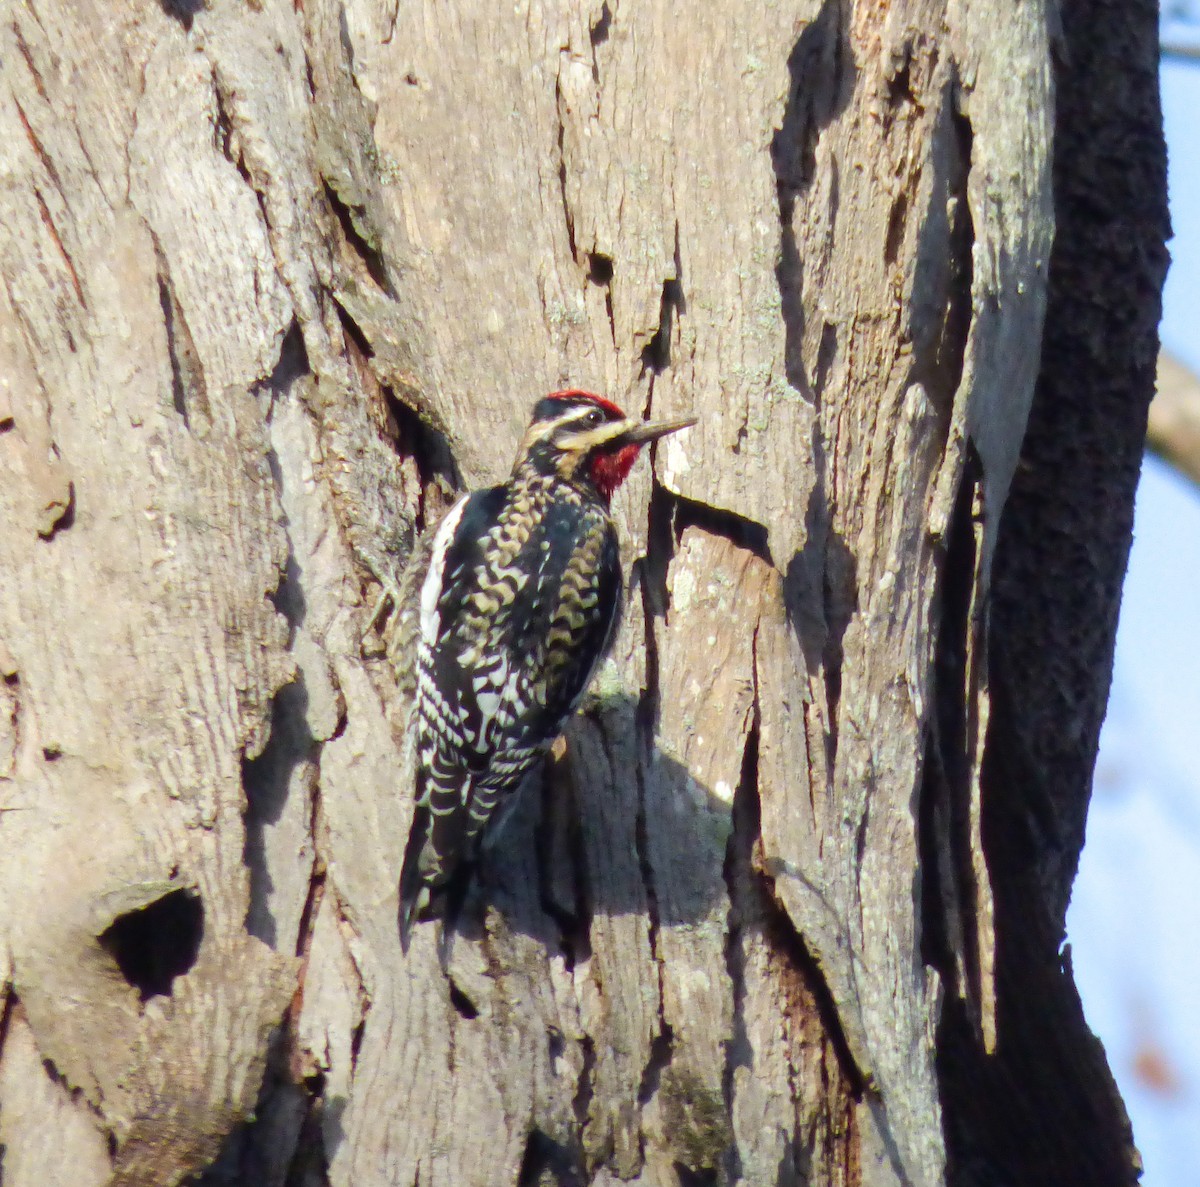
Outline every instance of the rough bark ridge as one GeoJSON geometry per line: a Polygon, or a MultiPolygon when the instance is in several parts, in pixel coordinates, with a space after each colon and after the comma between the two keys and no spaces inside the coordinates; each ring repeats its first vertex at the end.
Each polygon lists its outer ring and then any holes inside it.
{"type": "MultiPolygon", "coordinates": [[[[1091,33],[1066,22],[1054,179],[1051,15],[1041,2],[805,0],[701,7],[682,21],[669,4],[412,5],[389,0],[0,1],[0,926],[0,1163],[6,1184],[324,1184],[932,1184],[1043,1180],[1012,1151],[1043,1126],[1064,1151],[1111,1128],[1121,1107],[1056,958],[1106,684],[1161,270],[1161,192],[1110,184],[1103,147],[1136,135],[1157,154],[1150,7],[1105,6],[1091,33]],[[444,977],[427,927],[403,960],[395,931],[395,881],[408,824],[404,674],[368,621],[379,587],[456,488],[502,478],[534,398],[565,383],[602,390],[629,409],[699,413],[702,424],[643,463],[617,501],[634,588],[614,661],[488,868],[444,977]],[[1089,229],[1128,217],[1143,194],[1123,287],[1089,260],[1089,229]],[[1037,517],[1077,473],[1109,492],[1110,520],[1068,513],[1054,536],[1037,517]],[[1007,820],[1011,789],[1035,780],[1053,828],[1031,837],[1007,820]],[[1027,1053],[1067,1009],[1058,1080],[1039,1080],[1027,1053]],[[1001,524],[1042,359],[1040,415],[1012,510],[1001,524]],[[1055,207],[1069,233],[1055,250],[1047,350],[1041,345],[1055,207]],[[1065,537],[1088,555],[1086,573],[1040,556],[1065,537]],[[1101,218],[1072,190],[1102,174],[1111,213],[1101,218]],[[1095,621],[1076,657],[1055,629],[1068,603],[1074,626],[1095,621]],[[1119,435],[1120,463],[1071,444],[1085,422],[1088,441],[1119,435]],[[1059,388],[1086,372],[1106,400],[1063,399],[1059,388]],[[1012,672],[1040,671],[1040,698],[1013,694],[1012,672]],[[1036,1115],[999,1107],[1035,1082],[1036,1115]],[[1040,563],[1060,574],[1063,605],[1046,594],[1040,563]],[[1069,705],[1053,664],[1072,662],[1069,705]]],[[[1096,1146],[1097,1183],[1132,1179],[1124,1137],[1096,1146]]]]}

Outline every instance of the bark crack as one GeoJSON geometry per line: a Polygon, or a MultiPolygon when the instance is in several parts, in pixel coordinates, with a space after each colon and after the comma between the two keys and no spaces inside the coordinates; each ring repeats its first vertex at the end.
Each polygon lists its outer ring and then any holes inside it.
{"type": "MultiPolygon", "coordinates": [[[[752,928],[761,921],[761,911],[755,900],[753,859],[754,848],[759,842],[759,823],[754,805],[758,798],[759,773],[760,715],[758,679],[758,626],[756,623],[751,641],[751,677],[753,692],[749,724],[744,743],[741,770],[731,809],[731,827],[723,867],[723,875],[729,899],[724,957],[732,993],[731,1033],[726,1043],[722,1085],[727,1117],[734,1117],[737,1069],[752,1067],[754,1058],[745,1019],[746,979],[745,941],[753,936],[752,928]]],[[[736,1142],[731,1143],[725,1155],[725,1170],[729,1182],[736,1183],[742,1178],[742,1170],[736,1142]]]]}
{"type": "MultiPolygon", "coordinates": [[[[23,35],[19,22],[13,20],[12,29],[18,50],[26,64],[34,83],[35,88],[42,101],[49,104],[49,100],[42,75],[35,64],[31,50],[23,35]]],[[[17,106],[23,123],[27,123],[18,101],[17,106]]]]}
{"type": "Polygon", "coordinates": [[[587,280],[605,289],[605,303],[611,338],[614,349],[616,348],[616,331],[612,293],[612,281],[614,273],[614,264],[612,258],[599,252],[593,252],[588,255],[588,267],[587,280]]]}
{"type": "Polygon", "coordinates": [[[571,211],[567,187],[567,173],[565,147],[566,102],[562,87],[560,58],[560,67],[555,79],[555,101],[557,118],[556,155],[561,205],[572,259],[578,261],[579,257],[575,236],[574,218],[571,211]]]}
{"type": "MultiPolygon", "coordinates": [[[[42,166],[60,194],[64,191],[61,180],[56,167],[33,128],[24,107],[14,93],[13,102],[20,122],[28,140],[42,166]]],[[[44,100],[46,95],[41,90],[40,83],[35,74],[35,84],[44,100]]],[[[26,56],[32,72],[32,64],[26,56]]]]}
{"type": "Polygon", "coordinates": [[[80,278],[73,262],[59,233],[40,188],[35,185],[33,188],[41,220],[47,231],[66,269],[79,304],[85,311],[88,307],[84,294],[80,278]]]}
{"type": "Polygon", "coordinates": [[[171,278],[169,261],[155,230],[147,224],[156,257],[156,275],[160,308],[162,313],[171,373],[173,407],[182,419],[185,428],[192,429],[189,402],[194,401],[205,422],[209,421],[211,415],[201,361],[171,278]]]}
{"type": "Polygon", "coordinates": [[[373,285],[389,297],[394,298],[395,294],[388,273],[387,262],[379,244],[379,236],[369,224],[367,208],[349,204],[338,191],[334,181],[327,176],[322,178],[322,188],[346,243],[373,285]]]}
{"type": "Polygon", "coordinates": [[[971,795],[974,748],[971,737],[969,676],[972,650],[977,652],[972,612],[977,574],[977,550],[975,508],[982,481],[982,466],[974,448],[968,444],[967,456],[947,534],[938,583],[937,631],[933,667],[933,711],[927,726],[924,771],[918,813],[918,832],[922,885],[919,907],[923,959],[942,975],[953,992],[967,1000],[977,1026],[981,996],[979,946],[975,907],[978,895],[972,860],[971,795]]]}
{"type": "MultiPolygon", "coordinates": [[[[641,371],[643,375],[649,373],[651,386],[656,376],[669,368],[671,364],[671,341],[674,322],[686,312],[686,303],[682,283],[682,271],[678,220],[676,220],[674,234],[674,275],[664,279],[661,292],[659,319],[656,329],[640,355],[641,371]]],[[[611,301],[610,297],[609,317],[612,321],[611,301]]]]}

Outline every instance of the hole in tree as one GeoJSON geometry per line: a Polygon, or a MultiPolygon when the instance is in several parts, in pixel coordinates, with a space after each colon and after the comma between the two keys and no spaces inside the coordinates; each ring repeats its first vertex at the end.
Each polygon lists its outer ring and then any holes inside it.
{"type": "Polygon", "coordinates": [[[614,266],[612,258],[600,253],[589,253],[588,258],[588,280],[599,286],[606,286],[612,282],[614,271],[614,266]]]}
{"type": "Polygon", "coordinates": [[[137,989],[143,1002],[156,995],[170,995],[174,979],[188,972],[195,963],[203,934],[203,906],[200,897],[191,891],[182,889],[172,892],[143,908],[120,915],[99,937],[99,943],[114,960],[126,982],[137,989]]]}
{"type": "Polygon", "coordinates": [[[203,0],[160,0],[161,5],[165,12],[178,21],[186,31],[190,31],[195,17],[203,10],[204,5],[203,0]]]}
{"type": "Polygon", "coordinates": [[[610,33],[612,18],[612,13],[607,0],[601,6],[600,17],[590,26],[590,42],[593,47],[599,46],[608,40],[610,33]]]}

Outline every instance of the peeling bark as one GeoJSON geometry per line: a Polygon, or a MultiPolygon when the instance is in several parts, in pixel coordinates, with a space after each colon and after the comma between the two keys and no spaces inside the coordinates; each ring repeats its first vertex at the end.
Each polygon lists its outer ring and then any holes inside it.
{"type": "Polygon", "coordinates": [[[1165,225],[1152,6],[1017,4],[808,0],[675,12],[666,5],[407,6],[390,0],[163,0],[159,5],[0,0],[0,985],[0,1165],[5,1183],[202,1184],[893,1184],[1058,1183],[1083,1144],[1092,1183],[1132,1183],[1136,1161],[1123,1111],[1059,950],[1103,704],[1153,362],[1165,225]],[[409,820],[408,673],[395,668],[386,598],[418,533],[435,522],[458,489],[503,478],[534,398],[565,384],[599,389],[630,410],[701,417],[641,465],[616,500],[631,588],[616,653],[485,867],[444,971],[431,928],[419,928],[406,960],[395,932],[395,884],[409,820]],[[1138,185],[1110,174],[1131,144],[1138,185]]]}

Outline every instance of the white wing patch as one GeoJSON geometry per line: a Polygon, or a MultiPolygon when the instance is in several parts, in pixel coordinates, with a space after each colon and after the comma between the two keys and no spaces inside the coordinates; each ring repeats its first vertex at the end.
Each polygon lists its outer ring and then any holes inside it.
{"type": "Polygon", "coordinates": [[[470,495],[464,495],[454,505],[439,525],[435,537],[428,572],[422,588],[420,602],[420,616],[421,638],[427,647],[433,648],[440,630],[440,615],[438,611],[438,603],[444,584],[446,556],[470,495]]]}

